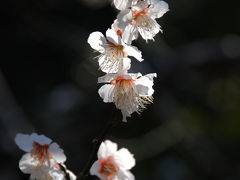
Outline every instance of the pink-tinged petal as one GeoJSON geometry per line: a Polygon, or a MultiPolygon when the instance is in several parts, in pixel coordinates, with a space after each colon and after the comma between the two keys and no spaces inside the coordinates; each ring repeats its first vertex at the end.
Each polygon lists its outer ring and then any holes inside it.
{"type": "Polygon", "coordinates": [[[107,42],[105,37],[104,36],[101,32],[94,32],[90,34],[88,40],[88,42],[93,49],[101,53],[103,53],[105,49],[106,48],[103,48],[107,46],[107,42]]]}
{"type": "Polygon", "coordinates": [[[106,32],[106,36],[107,40],[115,44],[116,45],[122,45],[121,37],[117,35],[117,33],[112,29],[108,29],[106,32]]]}
{"type": "Polygon", "coordinates": [[[114,86],[110,84],[106,84],[104,85],[100,88],[98,92],[100,96],[103,100],[105,103],[112,102],[113,102],[113,97],[114,93],[113,95],[114,86]]]}
{"type": "Polygon", "coordinates": [[[118,172],[117,176],[118,178],[116,179],[121,180],[135,180],[135,177],[134,176],[131,172],[127,170],[122,169],[118,172]]]}
{"type": "Polygon", "coordinates": [[[114,156],[115,152],[116,154],[117,148],[117,144],[110,141],[111,140],[107,140],[103,142],[102,142],[98,151],[98,159],[110,157],[108,156],[114,156]]]}
{"type": "Polygon", "coordinates": [[[31,137],[29,136],[31,135],[27,135],[20,133],[18,133],[15,138],[15,140],[14,138],[16,144],[17,144],[20,149],[26,152],[30,152],[32,150],[33,146],[33,141],[31,137]]]}
{"type": "Polygon", "coordinates": [[[123,50],[127,52],[128,56],[132,56],[136,58],[137,60],[141,62],[142,60],[143,62],[141,50],[140,52],[137,48],[138,47],[130,46],[125,46],[124,48],[125,49],[123,50]]]}
{"type": "Polygon", "coordinates": [[[52,140],[44,135],[39,135],[35,133],[33,133],[30,135],[33,141],[39,143],[40,145],[44,145],[49,144],[53,141],[52,140]]]}
{"type": "Polygon", "coordinates": [[[130,169],[135,166],[135,160],[133,156],[133,154],[132,154],[127,150],[129,149],[123,148],[119,150],[115,155],[115,161],[119,166],[121,168],[129,170],[130,169]]]}
{"type": "Polygon", "coordinates": [[[66,161],[66,157],[63,150],[61,149],[57,143],[52,143],[50,146],[48,152],[49,150],[49,152],[52,156],[57,162],[58,163],[62,163],[66,161]]]}
{"type": "Polygon", "coordinates": [[[101,165],[100,164],[99,160],[98,160],[94,162],[90,169],[90,174],[93,175],[98,175],[99,174],[98,170],[99,171],[101,165]]]}
{"type": "Polygon", "coordinates": [[[158,0],[154,0],[151,2],[152,4],[149,9],[148,13],[151,17],[152,18],[159,18],[163,16],[168,10],[169,12],[169,8],[168,3],[164,2],[166,1],[158,0]]]}

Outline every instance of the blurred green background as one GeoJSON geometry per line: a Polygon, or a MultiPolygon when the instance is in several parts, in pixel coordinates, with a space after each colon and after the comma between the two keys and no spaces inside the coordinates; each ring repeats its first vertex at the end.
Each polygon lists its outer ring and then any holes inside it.
{"type": "MultiPolygon", "coordinates": [[[[155,72],[159,75],[155,80],[154,104],[149,105],[147,109],[140,115],[134,113],[127,123],[120,123],[110,131],[106,138],[118,143],[120,148],[125,146],[134,154],[137,164],[132,170],[137,180],[240,180],[240,24],[239,1],[193,0],[168,0],[170,11],[158,20],[164,33],[156,35],[155,42],[146,43],[140,38],[134,43],[142,52],[145,60],[141,63],[133,59],[131,72],[151,73],[155,72]]],[[[0,2],[2,22],[1,31],[0,90],[0,180],[23,180],[28,179],[28,175],[24,175],[18,168],[18,163],[23,153],[14,143],[13,139],[18,132],[27,133],[36,132],[50,137],[63,148],[67,157],[66,166],[76,174],[83,170],[92,149],[92,141],[99,133],[115,112],[115,105],[103,103],[97,92],[101,85],[97,83],[97,77],[104,74],[98,70],[97,60],[93,58],[97,56],[87,43],[88,35],[95,30],[104,33],[110,27],[118,12],[108,0],[9,0],[0,2]]],[[[87,179],[98,179],[92,176],[87,179]]]]}

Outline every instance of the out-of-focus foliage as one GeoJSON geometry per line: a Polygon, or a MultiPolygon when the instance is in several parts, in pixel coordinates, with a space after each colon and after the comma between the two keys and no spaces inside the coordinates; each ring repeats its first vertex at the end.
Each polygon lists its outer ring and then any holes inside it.
{"type": "MultiPolygon", "coordinates": [[[[116,142],[122,147],[127,147],[135,156],[137,163],[133,170],[137,180],[240,180],[240,43],[239,2],[231,0],[226,2],[220,1],[196,0],[174,0],[169,2],[170,11],[158,21],[161,25],[164,33],[156,37],[155,42],[146,43],[140,39],[135,43],[143,53],[145,61],[141,63],[132,60],[132,71],[145,73],[158,72],[158,77],[155,82],[154,104],[149,106],[141,115],[133,114],[127,124],[121,123],[112,129],[107,137],[116,142]]],[[[0,179],[26,180],[29,176],[22,174],[18,168],[18,161],[22,154],[12,140],[17,132],[25,133],[38,132],[46,135],[58,143],[64,150],[68,158],[67,167],[77,174],[84,168],[92,148],[92,140],[100,133],[106,122],[114,116],[115,108],[113,104],[103,103],[97,92],[100,85],[97,85],[97,77],[103,75],[98,69],[98,65],[94,57],[98,55],[93,52],[87,43],[87,36],[94,31],[100,31],[104,33],[116,17],[117,12],[107,0],[96,1],[76,0],[43,0],[39,1],[25,0],[10,0],[1,2],[1,16],[3,20],[1,28],[1,40],[2,48],[0,64],[0,149],[2,162],[0,166],[0,179]]],[[[95,176],[88,179],[96,179],[95,176]]]]}

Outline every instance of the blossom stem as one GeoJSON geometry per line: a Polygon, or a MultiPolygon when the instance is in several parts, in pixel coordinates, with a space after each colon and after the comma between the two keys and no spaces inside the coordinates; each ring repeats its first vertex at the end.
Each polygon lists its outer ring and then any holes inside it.
{"type": "Polygon", "coordinates": [[[101,144],[111,128],[116,125],[119,121],[119,119],[117,117],[116,112],[114,118],[109,121],[101,133],[98,138],[93,139],[92,144],[93,142],[93,149],[90,156],[88,161],[84,169],[80,174],[78,179],[81,180],[85,179],[89,175],[89,171],[96,158],[98,150],[101,144]]]}

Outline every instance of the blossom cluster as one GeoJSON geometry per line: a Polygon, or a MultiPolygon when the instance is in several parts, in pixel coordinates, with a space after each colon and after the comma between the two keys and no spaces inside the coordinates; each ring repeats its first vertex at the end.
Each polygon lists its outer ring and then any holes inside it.
{"type": "MultiPolygon", "coordinates": [[[[54,142],[49,138],[43,135],[39,135],[33,132],[31,135],[26,134],[18,133],[15,138],[15,142],[22,151],[26,152],[22,157],[19,162],[19,167],[22,172],[26,174],[30,174],[29,180],[75,180],[78,178],[68,169],[64,163],[66,161],[66,157],[63,151],[58,144],[54,142]]],[[[125,148],[117,150],[117,144],[110,141],[111,140],[107,140],[101,143],[97,154],[98,160],[94,162],[90,170],[90,174],[99,176],[103,180],[134,180],[134,175],[129,171],[135,164],[135,160],[132,154],[125,148]]]]}
{"type": "MultiPolygon", "coordinates": [[[[126,118],[131,116],[133,112],[139,113],[146,108],[146,105],[153,102],[153,78],[157,76],[155,72],[145,75],[138,73],[130,73],[128,72],[131,67],[131,61],[130,57],[133,57],[140,62],[144,61],[140,49],[130,44],[140,36],[145,40],[154,40],[154,37],[157,33],[162,31],[160,26],[155,19],[160,17],[168,11],[168,4],[161,0],[113,0],[114,6],[120,11],[110,28],[106,32],[106,37],[100,32],[94,32],[89,35],[88,42],[93,49],[99,52],[98,61],[100,69],[106,74],[98,79],[98,83],[106,83],[97,91],[105,103],[113,102],[117,109],[121,110],[123,123],[127,121],[126,118]]],[[[65,166],[66,157],[59,145],[46,136],[33,133],[31,135],[18,133],[15,138],[15,142],[22,151],[26,152],[20,160],[19,165],[20,170],[26,174],[30,174],[29,180],[75,180],[78,178],[65,166]]],[[[135,160],[132,154],[125,147],[117,151],[117,144],[107,140],[102,142],[97,153],[98,158],[92,165],[90,169],[90,174],[98,176],[102,180],[135,180],[134,175],[129,171],[135,164],[135,160]]]]}
{"type": "Polygon", "coordinates": [[[100,96],[105,103],[113,102],[117,109],[121,110],[124,122],[127,122],[126,118],[131,116],[133,112],[139,113],[146,108],[146,105],[153,102],[153,78],[156,77],[156,73],[147,74],[143,76],[141,73],[130,73],[128,72],[131,66],[131,59],[128,57],[133,57],[141,63],[143,60],[141,51],[136,47],[131,45],[133,41],[137,39],[139,35],[147,42],[149,40],[154,40],[154,37],[157,33],[162,31],[160,26],[155,19],[160,17],[168,11],[168,4],[161,0],[114,0],[113,3],[118,10],[120,11],[110,28],[106,32],[106,37],[100,32],[94,32],[89,35],[88,42],[93,49],[99,52],[98,61],[100,69],[106,74],[103,76],[98,78],[98,83],[107,83],[98,90],[100,96]]]}

